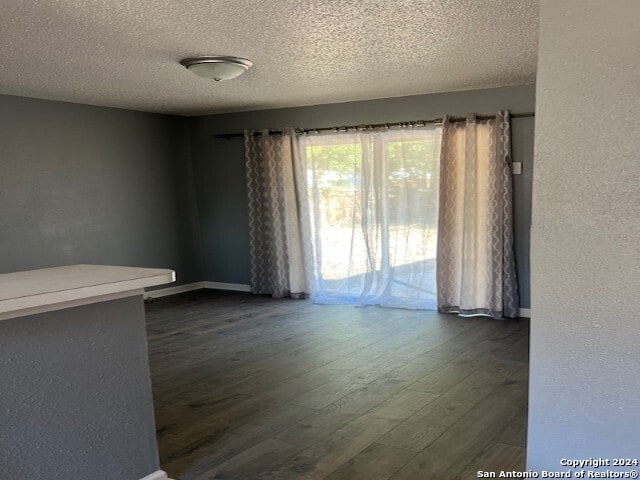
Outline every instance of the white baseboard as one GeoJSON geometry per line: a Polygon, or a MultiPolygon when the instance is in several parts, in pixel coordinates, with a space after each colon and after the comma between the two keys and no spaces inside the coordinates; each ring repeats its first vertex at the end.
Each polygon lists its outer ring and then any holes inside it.
{"type": "Polygon", "coordinates": [[[159,470],[146,476],[139,480],[172,480],[168,478],[167,473],[161,470],[159,470]]]}
{"type": "Polygon", "coordinates": [[[243,292],[250,292],[250,286],[245,284],[240,284],[217,282],[210,282],[208,281],[203,283],[205,284],[204,288],[210,289],[227,290],[243,292]]]}
{"type": "Polygon", "coordinates": [[[531,318],[531,310],[528,308],[520,308],[519,312],[519,316],[525,318],[531,318]]]}
{"type": "Polygon", "coordinates": [[[147,291],[144,294],[144,298],[157,298],[176,294],[200,289],[207,288],[205,285],[206,282],[196,282],[194,283],[188,284],[147,291]]]}
{"type": "MultiPolygon", "coordinates": [[[[213,289],[244,292],[250,292],[250,286],[246,284],[241,284],[218,282],[202,281],[189,284],[182,285],[149,291],[144,293],[144,298],[157,298],[176,294],[201,289],[213,289]]],[[[519,308],[519,317],[527,318],[531,318],[531,310],[528,308],[519,308]]]]}
{"type": "Polygon", "coordinates": [[[200,289],[213,289],[246,292],[250,292],[250,286],[245,284],[240,284],[217,282],[202,281],[183,285],[147,291],[144,294],[144,298],[157,298],[200,289]]]}

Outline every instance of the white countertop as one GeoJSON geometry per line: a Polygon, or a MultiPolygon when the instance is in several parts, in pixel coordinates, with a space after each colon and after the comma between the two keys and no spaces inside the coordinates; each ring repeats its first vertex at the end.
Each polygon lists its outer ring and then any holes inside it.
{"type": "Polygon", "coordinates": [[[74,265],[5,274],[0,274],[0,320],[103,301],[135,295],[142,295],[144,288],[169,283],[175,281],[175,271],[162,269],[94,265],[74,265]]]}

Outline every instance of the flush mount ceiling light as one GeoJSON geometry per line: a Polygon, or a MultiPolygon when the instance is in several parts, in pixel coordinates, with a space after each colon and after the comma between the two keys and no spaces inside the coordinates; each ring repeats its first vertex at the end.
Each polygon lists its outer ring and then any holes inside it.
{"type": "Polygon", "coordinates": [[[253,62],[243,58],[227,56],[202,56],[184,59],[180,63],[185,67],[201,77],[218,81],[230,80],[239,76],[253,66],[253,62]]]}

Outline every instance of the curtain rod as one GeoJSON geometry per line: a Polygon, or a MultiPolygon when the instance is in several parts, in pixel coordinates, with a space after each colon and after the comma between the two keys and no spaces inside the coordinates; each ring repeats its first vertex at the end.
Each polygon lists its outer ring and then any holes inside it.
{"type": "MultiPolygon", "coordinates": [[[[443,118],[436,118],[429,120],[423,120],[375,124],[366,124],[354,126],[325,127],[315,128],[296,129],[297,134],[316,133],[327,131],[332,131],[336,133],[343,133],[354,130],[359,131],[364,131],[376,128],[386,128],[397,127],[401,128],[418,127],[422,127],[428,124],[434,124],[438,125],[443,123],[443,118]]],[[[244,133],[229,133],[225,134],[218,134],[210,135],[218,138],[229,139],[239,137],[244,137],[244,133]]],[[[510,114],[510,118],[526,118],[535,116],[535,112],[525,112],[523,113],[516,113],[510,114]]],[[[495,115],[475,115],[478,120],[487,120],[495,118],[495,115]]],[[[466,120],[466,117],[449,117],[450,122],[461,122],[466,120]]],[[[281,134],[282,130],[271,130],[269,134],[281,134]]],[[[262,132],[254,132],[254,135],[260,135],[262,132]]]]}

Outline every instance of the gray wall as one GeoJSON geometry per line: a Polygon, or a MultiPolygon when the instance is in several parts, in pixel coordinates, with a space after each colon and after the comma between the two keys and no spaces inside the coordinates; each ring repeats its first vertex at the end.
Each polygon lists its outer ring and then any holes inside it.
{"type": "MultiPolygon", "coordinates": [[[[440,118],[443,114],[464,115],[470,112],[493,113],[500,109],[508,109],[514,112],[534,111],[534,86],[520,86],[484,90],[446,93],[304,107],[194,117],[190,118],[190,127],[200,222],[204,280],[248,284],[248,246],[246,190],[242,139],[215,139],[214,134],[240,132],[246,129],[277,128],[292,126],[303,128],[440,118]]],[[[514,177],[515,205],[516,254],[519,270],[522,307],[529,307],[529,241],[531,185],[533,166],[533,118],[513,119],[513,150],[515,160],[524,162],[523,175],[514,177]]]]}
{"type": "Polygon", "coordinates": [[[0,410],[1,414],[0,443],[0,478],[22,480],[115,480],[138,480],[159,469],[146,343],[143,302],[141,296],[7,320],[0,321],[0,410]]]}
{"type": "MultiPolygon", "coordinates": [[[[76,263],[90,263],[172,268],[177,271],[178,284],[203,280],[248,284],[248,244],[246,191],[242,139],[220,140],[213,135],[252,129],[292,126],[311,127],[427,119],[449,114],[490,113],[506,108],[514,112],[534,110],[534,87],[522,86],[305,107],[184,118],[0,95],[0,273],[76,263]]],[[[516,246],[522,306],[529,307],[529,239],[533,133],[533,118],[513,120],[514,159],[524,162],[524,175],[514,177],[516,246]]]]}
{"type": "Polygon", "coordinates": [[[639,82],[640,4],[637,0],[606,2],[599,0],[545,0],[541,1],[532,238],[532,305],[528,467],[537,470],[560,470],[560,458],[638,458],[640,424],[640,330],[638,320],[640,309],[640,165],[640,107],[639,82]]]}
{"type": "Polygon", "coordinates": [[[179,283],[201,281],[198,231],[186,119],[176,117],[0,95],[0,273],[79,263],[88,263],[170,268],[176,270],[179,283]]]}

